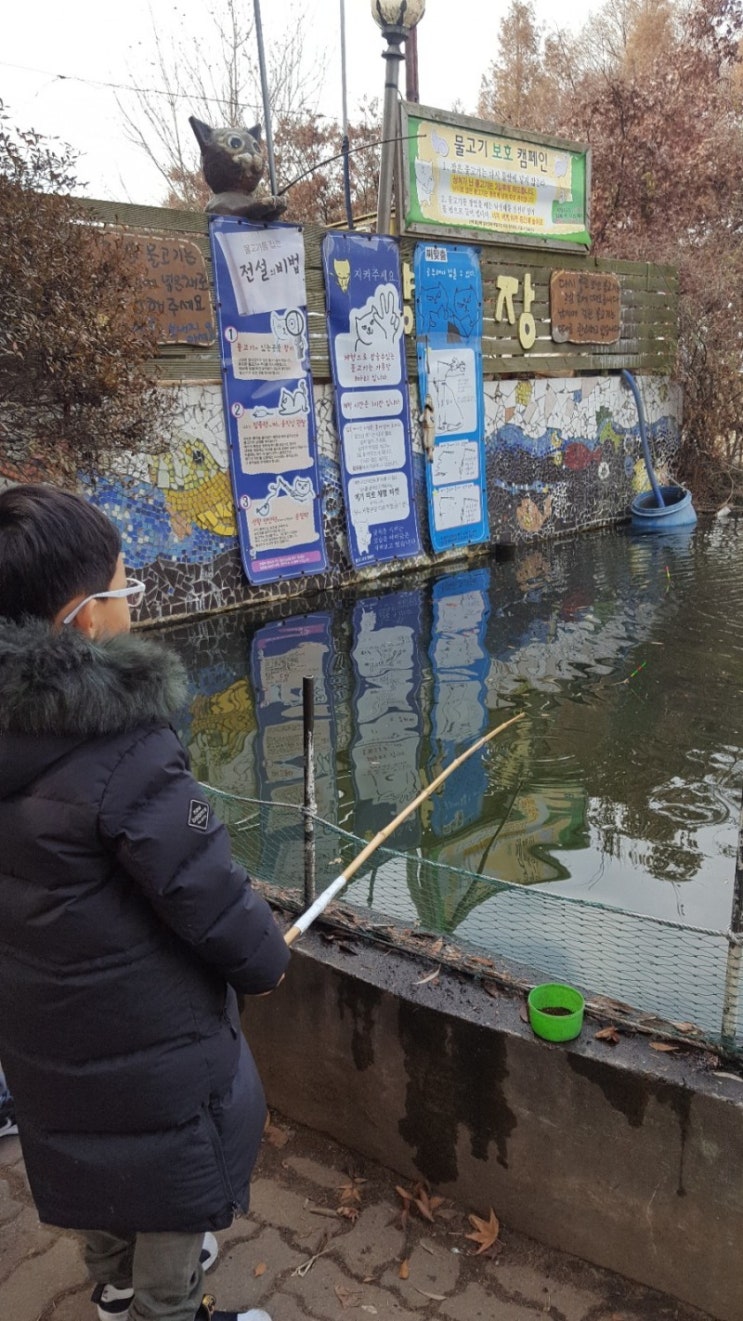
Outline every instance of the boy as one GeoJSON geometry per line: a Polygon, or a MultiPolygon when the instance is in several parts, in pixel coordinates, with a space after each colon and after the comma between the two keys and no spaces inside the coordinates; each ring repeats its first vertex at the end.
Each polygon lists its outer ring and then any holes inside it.
{"type": "Polygon", "coordinates": [[[153,640],[130,635],[130,608],[144,588],[126,578],[118,531],[103,514],[78,496],[37,484],[0,492],[0,1056],[15,1103],[29,1181],[42,1222],[82,1231],[101,1321],[271,1321],[263,1311],[226,1312],[202,1294],[203,1257],[211,1256],[205,1232],[226,1227],[248,1203],[249,1181],[264,1124],[265,1106],[260,1080],[240,1031],[236,993],[267,994],[283,977],[289,953],[267,903],[253,892],[244,871],[231,860],[228,837],[188,770],[187,755],[168,721],[185,694],[178,660],[153,640]]]}

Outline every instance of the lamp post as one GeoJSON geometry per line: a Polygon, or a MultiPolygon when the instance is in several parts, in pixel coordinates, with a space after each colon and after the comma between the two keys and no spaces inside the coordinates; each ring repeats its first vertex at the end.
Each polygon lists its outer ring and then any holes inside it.
{"type": "Polygon", "coordinates": [[[400,61],[404,58],[400,47],[425,13],[425,0],[371,0],[372,16],[382,31],[386,44],[383,55],[386,65],[385,88],[382,131],[382,142],[377,219],[377,232],[385,234],[390,232],[393,181],[396,155],[398,86],[400,61]]]}

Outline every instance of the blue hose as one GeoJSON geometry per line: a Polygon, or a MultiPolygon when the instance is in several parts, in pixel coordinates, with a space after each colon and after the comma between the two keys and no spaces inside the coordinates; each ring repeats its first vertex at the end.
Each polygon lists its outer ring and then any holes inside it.
{"type": "Polygon", "coordinates": [[[657,506],[661,508],[665,507],[665,503],[661,489],[653,470],[646,430],[644,412],[639,390],[634,377],[628,370],[622,369],[621,378],[629,387],[633,394],[637,408],[643,453],[646,468],[657,506]]]}

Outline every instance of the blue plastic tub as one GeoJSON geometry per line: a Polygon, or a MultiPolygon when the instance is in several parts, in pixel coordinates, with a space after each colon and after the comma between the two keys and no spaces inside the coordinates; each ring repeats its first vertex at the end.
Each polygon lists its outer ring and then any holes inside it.
{"type": "Polygon", "coordinates": [[[651,532],[669,530],[678,527],[691,526],[697,522],[697,515],[692,503],[691,493],[684,487],[673,485],[660,487],[663,500],[662,506],[657,503],[655,493],[652,489],[639,493],[631,503],[631,516],[632,526],[635,530],[651,532]]]}

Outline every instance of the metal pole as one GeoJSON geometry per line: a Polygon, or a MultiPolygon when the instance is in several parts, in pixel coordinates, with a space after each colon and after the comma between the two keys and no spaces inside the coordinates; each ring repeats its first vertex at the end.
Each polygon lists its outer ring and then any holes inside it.
{"type": "Polygon", "coordinates": [[[305,904],[310,904],[315,900],[316,894],[315,824],[316,808],[314,750],[314,678],[303,677],[304,780],[304,890],[305,904]]]}
{"type": "Polygon", "coordinates": [[[738,841],[730,925],[721,1034],[723,1041],[733,1042],[736,1037],[741,974],[741,965],[743,957],[743,859],[743,800],[739,822],[738,841]]]}
{"type": "Polygon", "coordinates": [[[404,57],[400,47],[406,35],[402,29],[389,28],[382,31],[388,45],[383,53],[386,65],[385,89],[382,132],[382,143],[376,233],[389,234],[391,226],[392,197],[398,134],[398,100],[399,66],[404,57]]]}
{"type": "Polygon", "coordinates": [[[270,187],[271,193],[275,196],[277,192],[275,162],[274,157],[271,112],[267,76],[260,7],[260,0],[253,0],[254,8],[254,16],[259,63],[261,87],[264,112],[264,124],[270,187]]]}
{"type": "Polygon", "coordinates": [[[344,0],[340,0],[341,73],[342,79],[342,145],[343,169],[344,199],[347,223],[349,229],[354,229],[351,193],[347,99],[346,37],[345,24],[345,5],[344,0]]]}
{"type": "Polygon", "coordinates": [[[419,88],[417,39],[417,26],[409,31],[406,42],[405,58],[406,70],[406,101],[413,103],[419,103],[420,99],[419,88]]]}

